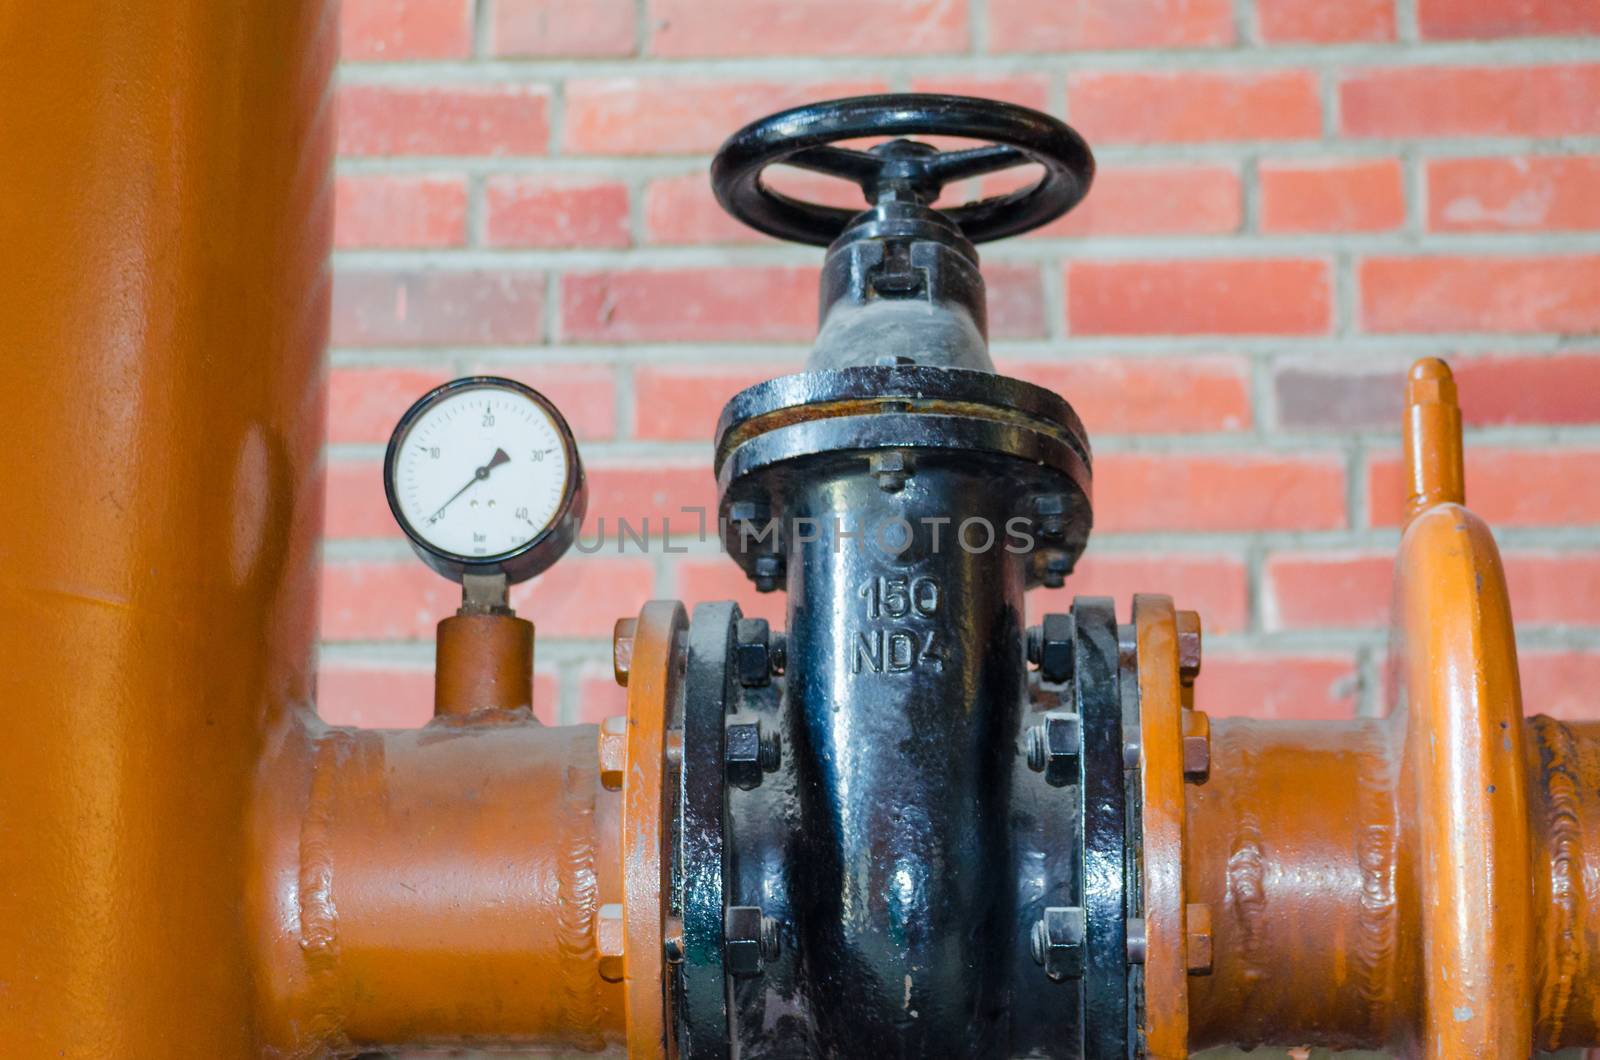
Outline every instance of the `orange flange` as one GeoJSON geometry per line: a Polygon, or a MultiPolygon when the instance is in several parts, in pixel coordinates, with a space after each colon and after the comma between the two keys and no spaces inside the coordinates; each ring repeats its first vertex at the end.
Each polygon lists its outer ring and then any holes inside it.
{"type": "Polygon", "coordinates": [[[622,757],[623,818],[624,944],[623,970],[626,989],[626,1033],[629,1057],[664,1056],[667,1052],[665,948],[668,932],[666,899],[670,884],[670,860],[667,853],[672,743],[668,727],[671,703],[680,695],[687,619],[683,606],[675,601],[646,602],[637,619],[619,621],[614,644],[615,675],[627,688],[626,748],[622,757]]]}

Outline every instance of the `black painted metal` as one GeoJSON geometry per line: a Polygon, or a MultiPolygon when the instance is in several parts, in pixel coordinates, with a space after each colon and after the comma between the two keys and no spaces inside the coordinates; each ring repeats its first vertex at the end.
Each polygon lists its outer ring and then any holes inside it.
{"type": "Polygon", "coordinates": [[[728,858],[724,838],[726,799],[724,735],[727,711],[738,686],[734,653],[739,607],[731,602],[701,603],[694,608],[688,631],[683,703],[683,752],[679,780],[679,812],[674,872],[678,906],[683,923],[683,959],[675,966],[674,1015],[679,1055],[687,1060],[709,1060],[729,1056],[728,986],[724,958],[724,912],[727,906],[728,858]]]}
{"type": "Polygon", "coordinates": [[[767,166],[781,162],[859,183],[870,204],[901,200],[930,205],[946,183],[1031,163],[1042,165],[1046,174],[1032,187],[942,211],[973,243],[997,239],[1037,228],[1069,210],[1086,195],[1094,173],[1093,157],[1081,137],[1062,122],[1031,109],[995,101],[950,95],[904,94],[857,97],[805,105],[760,119],[735,133],[723,146],[712,164],[712,184],[723,207],[753,228],[788,240],[826,246],[847,230],[856,215],[852,211],[793,200],[764,186],[760,178],[767,166]],[[874,136],[902,136],[928,133],[990,142],[984,146],[950,153],[898,139],[868,152],[829,146],[839,141],[874,136]]]}
{"type": "Polygon", "coordinates": [[[1108,598],[1078,597],[1072,607],[1076,637],[1073,689],[1083,728],[1082,841],[1083,905],[1086,919],[1084,992],[1083,999],[1084,1057],[1088,1060],[1122,1060],[1129,1055],[1127,924],[1126,788],[1124,774],[1123,704],[1120,683],[1120,649],[1113,601],[1108,598]]]}

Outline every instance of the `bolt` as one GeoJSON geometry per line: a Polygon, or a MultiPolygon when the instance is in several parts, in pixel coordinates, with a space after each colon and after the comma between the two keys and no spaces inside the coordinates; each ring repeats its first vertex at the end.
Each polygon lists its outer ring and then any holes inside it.
{"type": "Polygon", "coordinates": [[[903,489],[911,470],[910,462],[901,450],[885,450],[871,454],[869,458],[869,471],[877,477],[880,489],[886,492],[897,492],[903,489]]]}
{"type": "Polygon", "coordinates": [[[1126,933],[1127,963],[1131,965],[1142,965],[1146,962],[1147,950],[1147,942],[1146,923],[1143,918],[1129,918],[1126,923],[1126,933]]]}
{"type": "Polygon", "coordinates": [[[762,974],[765,963],[776,959],[781,951],[777,923],[771,918],[765,916],[759,906],[729,906],[725,912],[724,939],[724,961],[727,972],[737,977],[750,977],[762,974]]]}
{"type": "Polygon", "coordinates": [[[1181,684],[1191,685],[1200,673],[1202,652],[1202,630],[1200,617],[1197,612],[1190,610],[1183,610],[1176,613],[1179,672],[1181,684]]]}
{"type": "Polygon", "coordinates": [[[1039,535],[1047,540],[1058,541],[1064,536],[1068,506],[1064,496],[1057,494],[1046,494],[1035,499],[1034,508],[1039,518],[1039,535]]]}
{"type": "Polygon", "coordinates": [[[1078,782],[1082,743],[1079,715],[1062,712],[1048,712],[1027,734],[1027,761],[1031,770],[1043,773],[1048,784],[1057,788],[1078,782]]]}
{"type": "Polygon", "coordinates": [[[1063,586],[1066,579],[1073,572],[1073,564],[1065,552],[1054,549],[1044,552],[1041,574],[1041,583],[1047,588],[1059,588],[1063,586]]]}
{"type": "Polygon", "coordinates": [[[725,733],[725,759],[728,781],[742,790],[752,790],[761,784],[764,774],[775,771],[781,763],[781,742],[776,733],[763,737],[759,723],[727,725],[725,733]]]}
{"type": "Polygon", "coordinates": [[[666,734],[665,740],[664,755],[668,768],[673,771],[681,771],[683,759],[683,734],[681,729],[669,729],[666,734]]]}
{"type": "Polygon", "coordinates": [[[1186,906],[1186,953],[1187,969],[1190,974],[1210,974],[1213,966],[1213,943],[1211,907],[1204,903],[1191,903],[1186,906]]]}
{"type": "Polygon", "coordinates": [[[609,790],[621,790],[626,769],[627,737],[626,717],[614,716],[603,720],[599,728],[598,749],[600,776],[603,786],[609,790]]]}
{"type": "Polygon", "coordinates": [[[1210,728],[1208,715],[1202,711],[1187,710],[1183,712],[1183,755],[1185,779],[1192,783],[1203,783],[1209,778],[1210,762],[1210,728]]]}
{"type": "Polygon", "coordinates": [[[668,963],[677,964],[682,962],[684,954],[684,932],[683,923],[680,917],[668,917],[664,926],[663,941],[663,947],[664,955],[668,963]]]}
{"type": "Polygon", "coordinates": [[[754,565],[754,583],[758,592],[770,592],[779,588],[784,572],[784,563],[780,556],[768,554],[757,558],[754,565]]]}
{"type": "Polygon", "coordinates": [[[885,354],[877,357],[875,361],[876,366],[889,367],[913,366],[917,363],[914,358],[903,355],[885,354]]]}
{"type": "Polygon", "coordinates": [[[1070,613],[1052,613],[1044,615],[1039,630],[1039,654],[1037,662],[1041,675],[1045,680],[1060,683],[1070,680],[1073,674],[1075,657],[1075,621],[1070,613]]]}
{"type": "Polygon", "coordinates": [[[611,982],[621,981],[624,977],[625,931],[622,904],[609,903],[601,905],[596,922],[596,947],[599,959],[598,970],[602,979],[611,982]]]}
{"type": "Polygon", "coordinates": [[[1042,966],[1050,979],[1059,981],[1069,978],[1081,978],[1083,974],[1083,954],[1085,931],[1084,910],[1080,907],[1047,907],[1033,928],[1030,940],[1030,948],[1035,962],[1042,966]]]}
{"type": "Polygon", "coordinates": [[[618,685],[626,687],[628,683],[637,625],[636,618],[623,618],[617,620],[614,626],[613,641],[613,656],[614,676],[618,685]]]}
{"type": "Polygon", "coordinates": [[[745,687],[764,687],[770,683],[771,670],[770,649],[770,627],[765,619],[747,618],[738,621],[736,631],[736,667],[741,685],[745,687]]]}
{"type": "Polygon", "coordinates": [[[769,653],[771,673],[775,675],[781,675],[786,671],[787,653],[787,646],[786,637],[782,632],[771,634],[769,653]]]}

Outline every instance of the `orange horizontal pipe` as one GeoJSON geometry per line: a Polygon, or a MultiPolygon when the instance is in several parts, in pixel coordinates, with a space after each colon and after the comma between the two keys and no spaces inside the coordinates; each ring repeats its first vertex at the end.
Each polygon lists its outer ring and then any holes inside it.
{"type": "Polygon", "coordinates": [[[265,765],[254,823],[256,872],[246,893],[255,929],[260,1016],[267,1045],[292,1057],[363,1046],[492,1043],[592,1050],[623,1040],[623,987],[602,977],[599,922],[602,906],[622,902],[620,794],[601,783],[597,726],[544,727],[530,719],[478,714],[471,719],[444,718],[416,731],[323,730],[291,722],[265,765]]]}

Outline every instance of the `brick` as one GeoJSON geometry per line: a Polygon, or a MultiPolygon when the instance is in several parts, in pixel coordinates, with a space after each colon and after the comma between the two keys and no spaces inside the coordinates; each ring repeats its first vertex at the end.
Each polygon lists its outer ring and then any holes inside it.
{"type": "Polygon", "coordinates": [[[1600,625],[1600,552],[1551,552],[1511,552],[1504,555],[1505,572],[1515,621],[1519,628],[1529,625],[1600,625]]]}
{"type": "MultiPolygon", "coordinates": [[[[1242,181],[1233,165],[1128,165],[1100,167],[1087,198],[1064,217],[1034,232],[1035,237],[1050,238],[1094,236],[1197,235],[1237,233],[1243,220],[1242,181]]],[[[986,185],[985,195],[1009,189],[986,185]]]]}
{"type": "Polygon", "coordinates": [[[586,664],[581,670],[579,684],[579,699],[571,722],[579,724],[597,724],[609,717],[625,717],[627,712],[627,689],[616,683],[614,671],[608,659],[602,662],[586,664]]]}
{"type": "Polygon", "coordinates": [[[910,91],[917,92],[950,94],[1000,100],[1046,112],[1050,112],[1050,77],[1044,74],[1014,74],[1001,76],[961,75],[944,75],[917,77],[911,80],[910,91]]]}
{"type": "Polygon", "coordinates": [[[1368,70],[1348,76],[1339,87],[1341,126],[1346,135],[1392,137],[1507,136],[1552,137],[1600,132],[1600,64],[1532,67],[1397,67],[1368,70]]]}
{"type": "Polygon", "coordinates": [[[998,52],[1024,52],[1217,46],[1234,42],[1235,34],[1231,0],[989,0],[990,50],[998,52]]]}
{"type": "Polygon", "coordinates": [[[414,402],[430,389],[448,380],[449,376],[444,370],[429,368],[344,367],[333,369],[328,375],[328,425],[329,441],[335,443],[386,443],[400,417],[414,402]]]}
{"type": "Polygon", "coordinates": [[[433,669],[418,666],[325,664],[318,671],[316,704],[319,717],[327,724],[363,728],[418,728],[433,716],[434,678],[433,669]]]}
{"type": "Polygon", "coordinates": [[[337,347],[515,344],[538,343],[543,339],[545,279],[543,273],[521,272],[390,270],[342,269],[335,276],[331,342],[337,347]]]}
{"type": "Polygon", "coordinates": [[[617,342],[684,341],[809,341],[816,329],[817,275],[814,267],[799,268],[687,268],[671,270],[644,269],[570,274],[562,279],[562,333],[569,340],[617,342]]]}
{"type": "Polygon", "coordinates": [[[1600,7],[1589,0],[1517,0],[1513,2],[1485,2],[1481,0],[1417,0],[1417,20],[1419,32],[1424,39],[1460,39],[1529,36],[1583,35],[1600,33],[1600,7]]]}
{"type": "Polygon", "coordinates": [[[1327,332],[1332,322],[1328,263],[1309,259],[1245,259],[1241,260],[1081,261],[1068,265],[1067,296],[1069,329],[1074,335],[1207,334],[1314,334],[1327,332]]]}
{"type": "Polygon", "coordinates": [[[716,483],[709,460],[701,458],[671,463],[656,461],[625,464],[593,464],[586,469],[591,493],[582,541],[585,550],[600,546],[598,554],[639,555],[643,550],[653,554],[661,551],[663,532],[669,530],[673,539],[696,539],[703,531],[708,541],[716,541],[717,497],[716,483]],[[621,530],[624,520],[628,531],[621,530]]]}
{"type": "MultiPolygon", "coordinates": [[[[700,168],[692,173],[653,180],[645,190],[645,238],[648,243],[692,245],[774,243],[778,241],[745,225],[724,211],[715,198],[706,172],[700,168]]],[[[867,204],[859,187],[843,181],[776,165],[763,180],[773,189],[792,197],[847,209],[865,209],[867,204]]]]}
{"type": "Polygon", "coordinates": [[[616,373],[607,365],[546,363],[523,365],[494,362],[475,365],[470,373],[507,377],[526,384],[550,399],[561,411],[579,442],[607,440],[615,437],[617,432],[616,401],[616,373]]]}
{"type": "MultiPolygon", "coordinates": [[[[317,711],[322,720],[328,724],[368,728],[418,728],[430,721],[433,713],[434,678],[432,669],[398,664],[335,664],[323,664],[318,675],[317,711]]],[[[556,724],[559,688],[554,675],[536,671],[533,684],[534,715],[545,724],[556,724]]]]}
{"type": "Polygon", "coordinates": [[[1156,556],[1091,550],[1062,589],[1037,589],[1028,595],[1029,622],[1037,622],[1044,613],[1068,610],[1075,595],[1111,596],[1116,602],[1119,615],[1128,615],[1134,594],[1156,592],[1173,596],[1185,608],[1200,610],[1209,633],[1235,633],[1247,628],[1249,621],[1247,570],[1239,557],[1212,555],[1189,555],[1164,552],[1156,556]]]}
{"type": "Polygon", "coordinates": [[[637,32],[634,0],[494,0],[489,19],[491,48],[494,55],[508,57],[618,57],[631,55],[635,52],[637,32]]]}
{"type": "Polygon", "coordinates": [[[833,55],[903,55],[947,53],[966,50],[968,43],[968,15],[965,0],[813,0],[801,5],[788,0],[648,0],[652,53],[665,57],[711,57],[833,55]]]}
{"type": "Polygon", "coordinates": [[[1394,564],[1392,553],[1317,552],[1269,555],[1265,564],[1264,625],[1272,630],[1344,628],[1385,628],[1388,624],[1394,564]]]}
{"type": "Polygon", "coordinates": [[[983,270],[986,287],[989,332],[992,339],[1043,338],[1047,332],[1043,285],[1039,267],[1032,264],[988,264],[983,270]]]}
{"type": "Polygon", "coordinates": [[[1315,44],[1380,41],[1389,41],[1395,38],[1394,0],[1342,0],[1336,4],[1322,0],[1256,0],[1257,25],[1261,39],[1270,44],[1307,43],[1315,44]]]}
{"type": "Polygon", "coordinates": [[[632,242],[629,230],[629,198],[626,186],[616,181],[592,182],[503,175],[490,178],[485,185],[485,239],[488,246],[552,248],[591,247],[627,247],[632,242]]]}
{"type": "Polygon", "coordinates": [[[1357,709],[1362,683],[1353,657],[1334,655],[1281,655],[1269,653],[1224,653],[1207,649],[1200,676],[1195,685],[1195,707],[1217,717],[1241,717],[1290,720],[1332,720],[1352,717],[1357,709]]]}
{"type": "Polygon", "coordinates": [[[567,82],[564,146],[567,152],[608,155],[651,155],[713,152],[730,134],[744,124],[778,110],[818,100],[887,91],[884,81],[823,82],[790,80],[777,82],[730,81],[688,78],[635,78],[577,79],[567,82]]]}
{"type": "Polygon", "coordinates": [[[738,603],[746,616],[767,619],[774,629],[782,629],[786,622],[786,592],[757,593],[748,578],[730,556],[722,555],[711,559],[694,558],[680,561],[674,565],[676,584],[674,595],[690,604],[707,601],[732,600],[738,603]]]}
{"type": "MultiPolygon", "coordinates": [[[[1471,427],[1600,423],[1600,355],[1589,354],[1516,356],[1492,354],[1452,360],[1465,424],[1471,427]]],[[[1401,429],[1408,355],[1390,363],[1335,366],[1299,361],[1279,365],[1273,377],[1280,424],[1293,430],[1401,429]]]]}
{"type": "Polygon", "coordinates": [[[791,370],[798,370],[798,364],[745,367],[710,367],[697,364],[683,365],[641,366],[634,371],[634,436],[642,440],[710,442],[720,412],[729,399],[741,390],[791,370]]]}
{"type": "Polygon", "coordinates": [[[1593,191],[1600,183],[1600,156],[1523,156],[1511,158],[1443,159],[1430,161],[1427,166],[1429,229],[1442,232],[1567,231],[1600,229],[1600,198],[1593,191]]]}
{"type": "Polygon", "coordinates": [[[340,6],[340,48],[342,61],[373,61],[455,59],[469,57],[472,47],[472,0],[343,0],[340,6]]]}
{"type": "MultiPolygon", "coordinates": [[[[1600,524],[1600,492],[1583,485],[1592,482],[1600,460],[1600,449],[1501,449],[1469,446],[1465,456],[1467,505],[1493,526],[1555,526],[1600,524]]],[[[1375,526],[1399,525],[1403,508],[1405,487],[1400,460],[1394,453],[1369,458],[1369,508],[1375,526]]]]}
{"type": "MultiPolygon", "coordinates": [[[[460,606],[460,589],[412,559],[385,561],[355,561],[332,563],[325,568],[322,613],[323,638],[333,641],[433,640],[436,623],[460,606]]],[[[572,556],[533,581],[514,587],[511,601],[520,614],[535,621],[540,638],[609,637],[616,617],[635,613],[653,594],[653,561],[646,556],[605,556],[572,556]]]]}
{"type": "Polygon", "coordinates": [[[466,240],[467,190],[463,176],[416,176],[383,174],[339,176],[335,183],[335,246],[341,249],[362,248],[441,248],[462,246],[466,240]]]}
{"type": "Polygon", "coordinates": [[[1068,82],[1069,112],[1074,126],[1094,144],[1308,139],[1322,135],[1322,116],[1315,75],[1306,70],[1235,73],[1185,71],[1165,73],[1125,72],[1095,72],[1070,75],[1068,82]]]}
{"type": "Polygon", "coordinates": [[[333,460],[328,463],[324,480],[325,496],[325,536],[330,539],[399,538],[401,533],[388,508],[383,482],[383,468],[381,460],[333,460]]]}
{"type": "Polygon", "coordinates": [[[1600,327],[1600,255],[1539,257],[1381,257],[1362,260],[1359,269],[1362,326],[1373,332],[1591,332],[1600,327]]]}
{"type": "Polygon", "coordinates": [[[459,85],[447,87],[400,87],[357,84],[344,86],[339,92],[338,151],[343,156],[540,155],[547,151],[549,90],[539,85],[459,85]]]}
{"type": "Polygon", "coordinates": [[[1240,357],[1172,358],[1103,358],[1003,364],[1001,370],[1062,394],[1080,414],[1090,435],[1239,431],[1252,424],[1248,363],[1240,357]]]}
{"type": "Polygon", "coordinates": [[[1590,652],[1536,652],[1524,650],[1519,653],[1518,665],[1521,682],[1523,710],[1526,716],[1541,714],[1568,720],[1600,720],[1600,656],[1590,652]]]}
{"type": "Polygon", "coordinates": [[[1394,230],[1404,224],[1406,209],[1402,170],[1397,159],[1382,160],[1307,162],[1262,162],[1259,171],[1261,203],[1260,226],[1267,233],[1357,232],[1394,230]]]}
{"type": "Polygon", "coordinates": [[[1346,525],[1344,468],[1341,458],[1331,455],[1101,453],[1095,461],[1095,532],[1312,530],[1341,528],[1346,525]]]}

